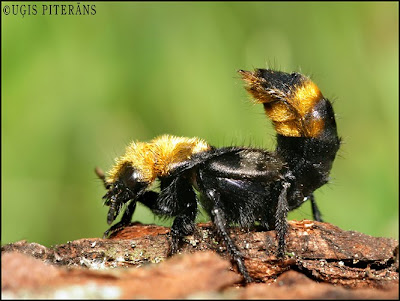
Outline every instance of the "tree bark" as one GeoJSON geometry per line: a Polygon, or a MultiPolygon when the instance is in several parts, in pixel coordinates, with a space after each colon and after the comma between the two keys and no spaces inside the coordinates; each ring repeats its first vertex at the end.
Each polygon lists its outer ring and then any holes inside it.
{"type": "Polygon", "coordinates": [[[183,298],[195,296],[238,298],[333,298],[398,298],[398,241],[390,238],[374,237],[353,231],[344,231],[332,224],[306,220],[302,221],[289,221],[286,256],[283,260],[276,257],[277,244],[275,231],[245,231],[232,227],[231,234],[245,258],[245,263],[252,278],[258,282],[246,286],[231,261],[224,245],[214,231],[211,223],[199,224],[194,234],[185,238],[180,249],[181,254],[168,259],[170,237],[168,228],[159,226],[134,223],[113,235],[110,239],[81,239],[49,248],[33,243],[23,241],[2,246],[2,293],[12,297],[18,297],[21,290],[33,292],[33,297],[51,296],[63,286],[80,285],[89,281],[99,286],[95,291],[95,298],[108,297],[99,294],[106,285],[118,288],[118,298],[183,298]],[[32,262],[32,258],[21,257],[20,252],[40,260],[32,262]],[[137,267],[134,269],[107,269],[117,267],[137,267]],[[53,287],[50,293],[47,288],[44,294],[39,288],[53,287]]]}

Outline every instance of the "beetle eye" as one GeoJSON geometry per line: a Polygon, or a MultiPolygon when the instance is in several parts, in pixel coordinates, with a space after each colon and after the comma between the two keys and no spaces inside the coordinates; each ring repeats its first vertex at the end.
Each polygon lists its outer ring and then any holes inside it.
{"type": "Polygon", "coordinates": [[[124,179],[126,184],[128,187],[135,186],[139,181],[140,176],[138,172],[135,170],[125,179],[124,179]]]}
{"type": "Polygon", "coordinates": [[[119,180],[123,182],[125,186],[132,190],[134,190],[139,182],[140,176],[139,172],[137,170],[130,166],[126,166],[119,178],[119,180]]]}

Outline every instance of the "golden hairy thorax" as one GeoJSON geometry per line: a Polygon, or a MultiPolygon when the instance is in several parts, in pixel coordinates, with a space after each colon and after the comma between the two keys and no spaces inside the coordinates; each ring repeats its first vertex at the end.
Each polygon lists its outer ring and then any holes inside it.
{"type": "Polygon", "coordinates": [[[169,175],[168,174],[175,163],[181,162],[190,159],[193,154],[209,150],[211,146],[203,140],[195,137],[193,138],[180,137],[169,135],[163,135],[153,139],[149,142],[133,142],[129,145],[127,147],[124,155],[116,159],[116,163],[108,174],[107,181],[109,183],[115,182],[118,178],[120,173],[125,166],[131,166],[137,171],[140,181],[145,182],[150,182],[154,181],[156,177],[169,175]]]}
{"type": "Polygon", "coordinates": [[[322,94],[316,84],[307,77],[303,76],[294,84],[288,85],[281,89],[274,86],[268,82],[268,79],[264,78],[255,72],[240,71],[242,77],[246,84],[246,89],[254,98],[256,102],[264,104],[264,108],[267,115],[272,121],[277,132],[283,136],[300,137],[317,137],[322,131],[324,126],[324,122],[321,116],[317,112],[313,110],[318,103],[324,99],[322,94]]]}

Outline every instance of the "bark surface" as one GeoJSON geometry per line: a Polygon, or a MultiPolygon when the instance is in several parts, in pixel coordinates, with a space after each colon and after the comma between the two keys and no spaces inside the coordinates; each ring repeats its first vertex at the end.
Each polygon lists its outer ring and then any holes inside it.
{"type": "Polygon", "coordinates": [[[25,297],[46,298],[180,298],[263,298],[286,299],[302,298],[313,299],[338,298],[349,299],[365,298],[372,299],[398,299],[398,241],[390,238],[374,237],[353,231],[345,231],[333,225],[309,220],[289,221],[289,231],[287,237],[287,257],[283,260],[276,258],[277,244],[275,231],[242,231],[236,228],[231,228],[231,234],[244,256],[251,277],[257,281],[246,286],[232,263],[224,245],[214,231],[211,224],[199,224],[194,234],[185,238],[177,255],[168,258],[170,239],[169,228],[159,226],[134,223],[113,235],[110,239],[86,238],[47,248],[39,244],[22,241],[2,246],[2,296],[13,298],[25,297]]]}

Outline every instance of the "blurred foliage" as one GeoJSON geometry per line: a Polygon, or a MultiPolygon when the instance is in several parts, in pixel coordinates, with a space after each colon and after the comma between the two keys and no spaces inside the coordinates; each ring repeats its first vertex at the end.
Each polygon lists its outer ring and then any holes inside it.
{"type": "MultiPolygon", "coordinates": [[[[115,156],[122,154],[127,143],[133,140],[147,140],[164,133],[186,136],[200,136],[216,146],[240,144],[274,148],[274,130],[264,115],[262,107],[251,104],[236,70],[271,67],[286,71],[300,71],[311,76],[326,96],[334,102],[339,132],[344,142],[333,167],[331,183],[317,191],[316,196],[325,220],[347,230],[355,230],[378,236],[398,237],[398,111],[399,107],[398,72],[398,2],[374,2],[304,2],[164,3],[154,2],[100,3],[90,2],[96,6],[96,14],[83,16],[37,15],[2,15],[2,244],[23,239],[47,245],[56,244],[85,237],[100,237],[106,228],[106,207],[102,206],[103,186],[94,173],[94,166],[110,169],[115,156]]],[[[140,207],[133,219],[149,223],[162,223],[161,219],[154,217],[146,208],[140,207]]],[[[288,215],[292,219],[312,218],[309,203],[288,215]]]]}

